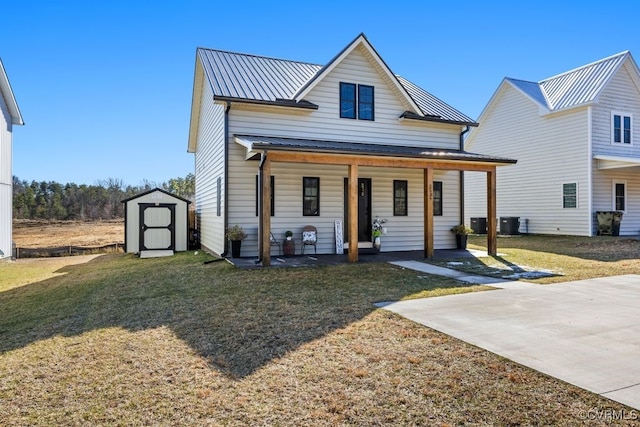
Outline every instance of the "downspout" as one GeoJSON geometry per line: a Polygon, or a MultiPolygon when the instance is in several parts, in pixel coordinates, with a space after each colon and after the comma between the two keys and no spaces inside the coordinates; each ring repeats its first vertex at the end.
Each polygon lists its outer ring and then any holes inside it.
{"type": "MultiPolygon", "coordinates": [[[[224,155],[224,226],[224,232],[226,235],[226,231],[228,228],[228,222],[229,202],[228,204],[229,196],[228,186],[229,166],[229,111],[231,107],[231,102],[227,100],[224,116],[224,129],[225,134],[224,155]]],[[[228,254],[228,243],[225,235],[224,240],[225,244],[224,251],[220,256],[225,258],[228,254]]]]}
{"type": "Polygon", "coordinates": [[[262,190],[263,168],[267,155],[267,150],[264,150],[261,155],[259,163],[258,188],[258,195],[259,193],[258,202],[258,243],[258,263],[262,261],[263,241],[263,235],[264,231],[263,226],[263,201],[262,190]]]}
{"type": "MultiPolygon", "coordinates": [[[[460,209],[460,213],[459,224],[464,224],[465,215],[464,192],[464,172],[462,169],[459,173],[460,188],[459,199],[460,209]]],[[[459,150],[464,152],[464,136],[471,128],[467,125],[464,130],[462,130],[459,136],[459,150]]]]}

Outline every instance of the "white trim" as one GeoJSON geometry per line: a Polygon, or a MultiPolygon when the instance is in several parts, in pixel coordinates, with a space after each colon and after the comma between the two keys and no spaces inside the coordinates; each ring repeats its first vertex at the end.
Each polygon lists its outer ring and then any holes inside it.
{"type": "Polygon", "coordinates": [[[610,137],[611,145],[620,146],[633,146],[633,114],[628,112],[612,110],[611,112],[610,129],[610,137]],[[614,142],[614,116],[620,116],[621,120],[621,142],[614,142]],[[630,120],[630,141],[628,144],[624,142],[624,118],[629,116],[630,120]]]}
{"type": "Polygon", "coordinates": [[[561,182],[561,208],[562,210],[569,209],[578,209],[579,207],[579,185],[577,181],[569,181],[565,182],[561,182]],[[564,206],[565,196],[565,191],[564,185],[574,184],[575,186],[575,206],[573,207],[566,207],[564,206]]]}
{"type": "MultiPolygon", "coordinates": [[[[589,211],[593,212],[593,162],[591,157],[593,152],[593,106],[587,106],[587,118],[588,122],[587,129],[588,148],[586,153],[587,155],[587,194],[589,211]]],[[[594,228],[594,219],[592,214],[588,214],[588,225],[589,235],[592,236],[594,228]]]]}
{"type": "Polygon", "coordinates": [[[613,180],[612,183],[612,210],[618,211],[625,213],[627,212],[628,200],[628,195],[627,197],[628,189],[628,185],[626,180],[613,180]],[[624,199],[625,209],[621,210],[616,209],[616,184],[620,184],[624,185],[624,199]]]}
{"type": "Polygon", "coordinates": [[[617,169],[629,167],[635,167],[640,166],[640,158],[634,157],[612,156],[608,155],[596,154],[592,158],[598,161],[598,170],[613,169],[617,169]]]}

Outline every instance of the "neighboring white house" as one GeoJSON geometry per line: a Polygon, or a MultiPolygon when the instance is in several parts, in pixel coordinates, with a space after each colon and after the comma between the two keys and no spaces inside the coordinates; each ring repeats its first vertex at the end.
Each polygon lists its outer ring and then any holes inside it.
{"type": "MultiPolygon", "coordinates": [[[[520,217],[520,230],[531,233],[591,236],[597,234],[596,211],[622,211],[623,216],[620,228],[620,235],[637,235],[640,230],[640,73],[631,53],[626,51],[536,83],[505,77],[479,117],[480,125],[469,133],[465,143],[465,149],[518,159],[517,166],[501,169],[497,175],[497,217],[520,217]]],[[[465,219],[487,217],[484,178],[478,174],[465,172],[465,219]]]]}
{"type": "Polygon", "coordinates": [[[1,59],[0,60],[0,260],[12,257],[12,215],[13,183],[12,160],[12,129],[13,125],[23,125],[24,123],[17,104],[1,59]]]}
{"type": "MultiPolygon", "coordinates": [[[[336,242],[336,220],[343,222],[344,247],[371,247],[372,221],[377,217],[386,219],[386,233],[382,238],[382,251],[423,250],[428,258],[435,248],[455,248],[455,237],[449,230],[461,221],[459,170],[478,170],[493,179],[497,166],[515,163],[503,157],[468,153],[461,150],[462,134],[476,124],[472,119],[391,71],[364,35],[360,34],[324,66],[300,62],[201,48],[196,50],[196,57],[188,151],[195,154],[196,212],[201,244],[207,251],[226,255],[225,228],[238,223],[249,234],[242,247],[242,256],[258,256],[266,266],[270,261],[269,231],[281,241],[287,229],[293,231],[299,254],[302,227],[313,224],[318,230],[317,253],[337,253],[343,241],[336,242]]],[[[358,251],[348,251],[350,261],[357,261],[358,251]]],[[[493,241],[489,251],[496,249],[493,241]]]]}

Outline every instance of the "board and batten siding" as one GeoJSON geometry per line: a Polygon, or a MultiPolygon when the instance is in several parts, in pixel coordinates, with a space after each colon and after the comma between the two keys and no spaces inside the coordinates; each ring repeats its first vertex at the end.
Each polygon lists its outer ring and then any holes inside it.
{"type": "MultiPolygon", "coordinates": [[[[537,105],[508,84],[503,84],[489,108],[483,115],[479,127],[471,132],[466,143],[467,151],[516,159],[518,164],[497,169],[497,217],[519,217],[522,225],[528,219],[528,233],[544,234],[590,235],[589,176],[589,156],[588,107],[541,116],[537,105]],[[577,183],[578,195],[578,207],[569,209],[563,209],[562,189],[564,183],[577,183]]],[[[465,222],[474,217],[486,217],[486,173],[465,172],[465,222]]]]}
{"type": "MultiPolygon", "coordinates": [[[[614,76],[600,95],[598,103],[593,106],[593,153],[624,157],[640,158],[640,92],[631,79],[628,68],[630,65],[628,61],[614,76]],[[611,133],[612,120],[611,115],[612,111],[632,114],[632,130],[633,138],[631,146],[612,144],[611,133]]],[[[621,182],[626,184],[626,206],[620,226],[620,235],[637,235],[640,231],[640,167],[633,167],[603,170],[598,170],[598,160],[593,161],[593,195],[594,235],[597,231],[597,223],[594,212],[615,210],[614,197],[614,182],[621,182]]]]}
{"type": "Polygon", "coordinates": [[[0,94],[0,259],[9,258],[12,256],[12,202],[13,195],[12,158],[12,123],[10,114],[7,106],[2,96],[0,94]]]}
{"type": "Polygon", "coordinates": [[[224,174],[225,113],[225,106],[214,102],[213,93],[209,85],[205,83],[203,90],[197,136],[195,157],[196,181],[196,214],[200,236],[200,242],[203,247],[219,255],[225,252],[226,245],[224,225],[225,215],[225,193],[226,184],[224,174]],[[218,179],[220,179],[220,186],[221,194],[218,194],[218,179]]]}

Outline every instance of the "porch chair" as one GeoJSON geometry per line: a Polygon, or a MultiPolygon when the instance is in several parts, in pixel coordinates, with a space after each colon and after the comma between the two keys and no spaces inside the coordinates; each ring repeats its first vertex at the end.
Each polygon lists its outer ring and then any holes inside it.
{"type": "Polygon", "coordinates": [[[274,235],[270,231],[270,247],[277,246],[278,248],[278,256],[281,256],[282,254],[281,242],[276,239],[274,235]]]}
{"type": "Polygon", "coordinates": [[[303,228],[302,233],[302,248],[301,252],[303,256],[304,254],[305,247],[310,245],[314,246],[314,254],[318,255],[317,254],[317,250],[316,246],[317,242],[317,228],[311,225],[308,225],[303,228]]]}

